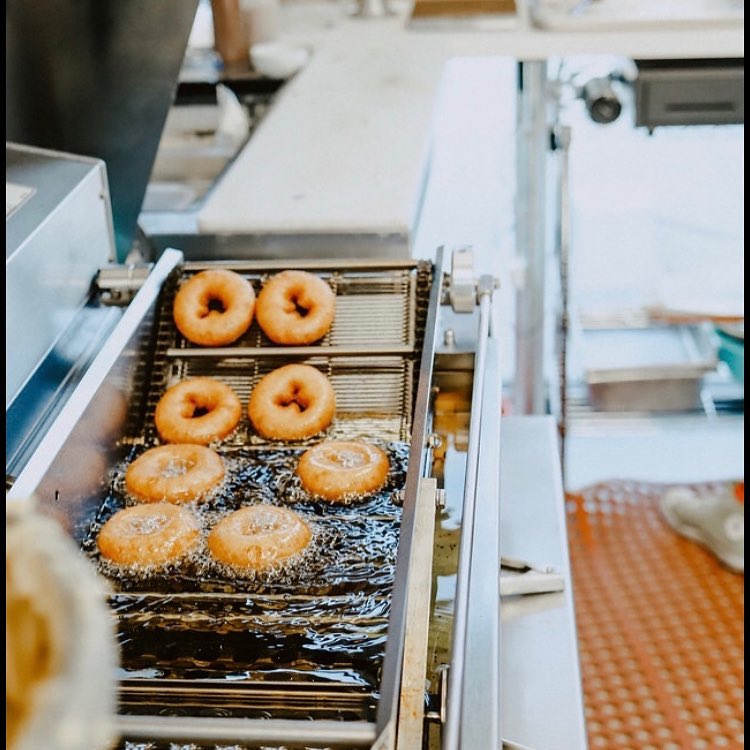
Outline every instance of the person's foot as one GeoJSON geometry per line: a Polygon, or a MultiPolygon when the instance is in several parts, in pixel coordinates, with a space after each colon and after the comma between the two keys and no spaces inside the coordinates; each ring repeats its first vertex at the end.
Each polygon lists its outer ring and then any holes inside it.
{"type": "Polygon", "coordinates": [[[744,573],[744,504],[730,488],[720,490],[710,494],[700,494],[688,488],[676,487],[666,491],[660,500],[659,506],[666,521],[678,534],[700,544],[710,551],[726,566],[735,572],[744,573]]]}

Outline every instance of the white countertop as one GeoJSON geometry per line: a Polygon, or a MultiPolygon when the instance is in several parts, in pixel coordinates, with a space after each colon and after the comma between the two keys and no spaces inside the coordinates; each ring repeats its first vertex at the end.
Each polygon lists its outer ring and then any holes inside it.
{"type": "MultiPolygon", "coordinates": [[[[415,225],[427,166],[433,110],[445,64],[452,56],[483,51],[488,55],[496,45],[488,38],[479,38],[471,34],[412,34],[405,32],[402,16],[367,20],[342,17],[334,29],[316,36],[315,48],[308,66],[286,85],[267,116],[210,195],[198,215],[198,226],[202,233],[393,233],[410,235],[415,225]]],[[[512,98],[512,89],[503,94],[512,98]]]]}
{"type": "MultiPolygon", "coordinates": [[[[539,60],[558,55],[602,54],[649,58],[744,57],[744,23],[732,22],[706,24],[677,23],[672,29],[658,23],[584,31],[548,31],[530,26],[526,9],[499,26],[479,21],[409,27],[406,18],[407,4],[395,15],[383,18],[351,18],[339,3],[285,6],[285,41],[309,45],[313,53],[307,66],[287,83],[255,133],[209,195],[197,218],[199,232],[221,234],[400,234],[411,247],[427,176],[436,102],[446,63],[453,57],[504,56],[512,66],[516,60],[539,60]],[[324,22],[315,22],[323,17],[313,8],[325,9],[324,22]]],[[[509,113],[515,113],[515,81],[509,76],[508,84],[491,95],[507,102],[509,113]]]]}

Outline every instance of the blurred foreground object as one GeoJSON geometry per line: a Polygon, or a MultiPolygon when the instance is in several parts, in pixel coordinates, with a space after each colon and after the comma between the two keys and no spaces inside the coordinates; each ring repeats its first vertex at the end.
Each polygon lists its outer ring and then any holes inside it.
{"type": "Polygon", "coordinates": [[[118,659],[113,620],[105,604],[105,586],[75,544],[54,521],[37,513],[32,502],[16,502],[6,505],[6,747],[10,750],[101,750],[113,747],[116,687],[114,671],[118,659]]]}

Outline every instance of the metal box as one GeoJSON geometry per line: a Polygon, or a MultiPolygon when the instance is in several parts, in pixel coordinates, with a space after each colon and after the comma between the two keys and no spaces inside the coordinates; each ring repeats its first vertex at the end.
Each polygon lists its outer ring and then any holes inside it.
{"type": "Polygon", "coordinates": [[[636,60],[638,75],[634,84],[635,92],[635,125],[652,129],[657,126],[717,125],[744,123],[744,60],[728,59],[726,60],[679,61],[671,60],[636,60]]]}
{"type": "Polygon", "coordinates": [[[596,411],[613,412],[660,412],[691,411],[701,407],[700,394],[703,376],[717,367],[717,359],[709,332],[702,326],[651,326],[642,328],[587,330],[583,331],[583,351],[585,374],[591,405],[596,411]]]}
{"type": "Polygon", "coordinates": [[[99,268],[116,259],[111,207],[105,165],[101,160],[6,143],[6,410],[89,297],[92,282],[99,268]]]}

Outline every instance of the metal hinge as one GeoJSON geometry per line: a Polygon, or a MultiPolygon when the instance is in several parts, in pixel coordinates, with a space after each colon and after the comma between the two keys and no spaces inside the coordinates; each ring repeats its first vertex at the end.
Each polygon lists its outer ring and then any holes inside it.
{"type": "Polygon", "coordinates": [[[97,291],[103,304],[114,306],[124,306],[130,303],[137,292],[145,282],[152,270],[154,264],[131,264],[127,265],[114,265],[101,268],[98,272],[94,282],[97,291]]]}

